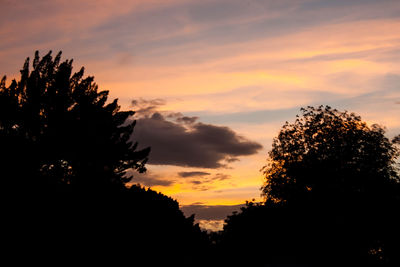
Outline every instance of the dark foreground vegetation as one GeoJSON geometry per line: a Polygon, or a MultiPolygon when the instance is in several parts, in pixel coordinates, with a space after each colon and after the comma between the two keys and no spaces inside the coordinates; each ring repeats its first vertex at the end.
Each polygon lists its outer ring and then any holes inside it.
{"type": "Polygon", "coordinates": [[[166,196],[138,186],[126,186],[132,177],[125,177],[125,171],[131,169],[141,172],[145,171],[145,165],[150,149],[137,150],[137,145],[129,142],[135,123],[127,123],[126,119],[134,113],[119,111],[117,100],[107,103],[107,91],[99,91],[92,77],[83,78],[84,69],[72,74],[72,61],[60,62],[61,53],[53,59],[50,53],[42,58],[36,53],[33,62],[33,69],[29,71],[29,58],[24,64],[19,82],[13,81],[7,88],[3,77],[0,86],[0,102],[1,192],[6,208],[3,214],[8,243],[7,247],[16,253],[15,260],[25,259],[29,261],[36,259],[40,262],[54,256],[57,264],[66,261],[91,263],[111,260],[114,264],[118,261],[135,264],[143,260],[149,263],[175,264],[182,262],[186,264],[207,246],[207,236],[193,222],[193,217],[187,219],[180,210],[177,202],[166,196]]]}
{"type": "Polygon", "coordinates": [[[19,261],[59,264],[95,264],[143,266],[230,266],[260,266],[279,263],[307,264],[352,263],[400,263],[400,221],[398,217],[400,205],[400,185],[397,164],[399,137],[389,141],[380,125],[368,126],[356,115],[338,111],[328,107],[306,108],[293,124],[286,123],[273,144],[268,163],[264,168],[265,183],[261,189],[266,203],[258,204],[250,203],[239,212],[228,217],[223,232],[209,234],[200,230],[193,217],[185,218],[175,200],[139,185],[127,186],[132,177],[126,177],[125,172],[132,169],[143,173],[151,149],[137,150],[137,143],[130,142],[135,123],[127,120],[134,112],[119,111],[117,100],[107,102],[108,91],[99,91],[92,77],[83,78],[83,70],[72,73],[72,61],[61,62],[61,53],[53,58],[50,53],[41,58],[36,52],[31,69],[29,59],[25,62],[19,82],[13,81],[7,87],[5,77],[0,82],[0,145],[1,149],[0,178],[2,203],[3,241],[8,255],[16,266],[19,261]]]}

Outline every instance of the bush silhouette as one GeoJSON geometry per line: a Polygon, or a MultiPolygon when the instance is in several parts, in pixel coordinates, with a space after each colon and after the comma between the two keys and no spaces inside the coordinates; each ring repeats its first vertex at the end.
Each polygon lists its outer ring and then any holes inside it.
{"type": "Polygon", "coordinates": [[[89,261],[92,265],[96,261],[102,262],[107,259],[129,261],[139,262],[141,257],[159,255],[146,260],[151,266],[157,262],[172,262],[176,265],[186,264],[207,246],[207,237],[193,221],[193,217],[186,218],[180,210],[177,202],[161,194],[137,185],[126,186],[131,179],[124,174],[129,168],[143,173],[150,148],[138,150],[137,143],[129,142],[136,122],[129,122],[128,117],[133,115],[134,111],[121,111],[116,99],[107,103],[108,91],[99,91],[93,77],[83,77],[84,69],[72,74],[72,60],[61,61],[61,51],[53,58],[50,52],[41,59],[36,51],[31,70],[29,58],[25,61],[19,82],[14,80],[7,87],[5,76],[0,82],[0,144],[2,156],[0,161],[1,181],[1,192],[6,204],[3,213],[9,231],[8,248],[17,252],[42,261],[49,259],[49,255],[55,256],[58,263],[69,260],[89,261]],[[182,252],[180,259],[175,256],[182,252]]]}
{"type": "Polygon", "coordinates": [[[268,163],[264,168],[265,182],[262,191],[266,201],[262,205],[250,204],[238,214],[229,217],[222,236],[223,247],[228,251],[243,247],[239,244],[254,244],[254,257],[258,262],[299,263],[334,262],[390,263],[399,261],[399,221],[396,214],[400,207],[399,202],[400,193],[399,178],[395,165],[398,154],[395,144],[384,136],[384,130],[378,125],[369,126],[353,113],[341,112],[326,106],[302,108],[302,116],[298,117],[294,123],[286,123],[274,140],[268,163]]]}

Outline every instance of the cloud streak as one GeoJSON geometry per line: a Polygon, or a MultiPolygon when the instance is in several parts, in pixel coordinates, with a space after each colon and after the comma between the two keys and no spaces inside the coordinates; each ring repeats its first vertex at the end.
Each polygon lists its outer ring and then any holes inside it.
{"type": "Polygon", "coordinates": [[[184,178],[191,177],[201,177],[210,175],[211,174],[207,172],[193,171],[191,172],[179,172],[178,174],[179,176],[184,178]]]}
{"type": "Polygon", "coordinates": [[[144,173],[138,173],[132,170],[129,170],[126,174],[126,176],[132,176],[132,178],[129,184],[139,184],[150,187],[159,186],[169,186],[173,185],[176,181],[174,179],[170,179],[167,177],[162,176],[149,170],[144,173]]]}
{"type": "Polygon", "coordinates": [[[192,179],[189,183],[193,184],[192,189],[198,191],[207,191],[215,188],[215,184],[221,181],[232,179],[231,175],[221,173],[217,173],[213,176],[199,177],[196,179],[192,179]]]}

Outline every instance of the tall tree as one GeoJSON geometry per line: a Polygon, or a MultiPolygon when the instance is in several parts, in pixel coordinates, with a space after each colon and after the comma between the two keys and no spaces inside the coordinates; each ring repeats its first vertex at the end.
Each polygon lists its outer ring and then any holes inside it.
{"type": "Polygon", "coordinates": [[[145,171],[145,165],[150,149],[137,150],[138,144],[130,142],[135,123],[128,119],[134,111],[120,111],[117,100],[107,101],[108,91],[99,91],[92,77],[83,77],[84,69],[72,74],[72,60],[61,61],[61,51],[53,58],[50,52],[41,59],[36,51],[31,70],[29,58],[25,61],[19,81],[14,80],[7,86],[5,76],[0,83],[0,187],[4,208],[1,213],[7,232],[3,237],[3,242],[7,243],[7,248],[18,255],[13,259],[28,258],[31,265],[36,260],[43,262],[53,260],[52,264],[84,262],[92,265],[105,264],[104,260],[112,260],[113,265],[134,264],[144,260],[151,266],[163,263],[178,266],[197,265],[193,261],[208,245],[207,235],[195,224],[193,217],[186,218],[180,209],[178,202],[164,195],[137,185],[129,186],[126,171],[131,168],[139,172],[145,171]]]}
{"type": "Polygon", "coordinates": [[[99,91],[92,76],[84,78],[84,68],[72,74],[72,60],[67,60],[61,63],[61,51],[53,58],[50,52],[41,59],[36,51],[31,70],[29,57],[25,62],[18,82],[14,80],[7,87],[5,76],[0,82],[0,139],[3,157],[1,162],[2,176],[2,181],[19,188],[42,190],[46,188],[50,190],[59,189],[107,190],[123,187],[130,178],[124,176],[127,169],[133,168],[140,172],[144,172],[149,148],[137,151],[137,143],[133,144],[128,141],[133,132],[135,122],[127,122],[127,118],[133,115],[134,111],[121,111],[116,99],[108,103],[108,91],[99,91]]]}

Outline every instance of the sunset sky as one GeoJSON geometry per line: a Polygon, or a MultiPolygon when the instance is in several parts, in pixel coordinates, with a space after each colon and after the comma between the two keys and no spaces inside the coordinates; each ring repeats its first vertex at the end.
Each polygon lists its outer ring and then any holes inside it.
{"type": "Polygon", "coordinates": [[[85,65],[86,75],[93,75],[101,90],[110,90],[110,98],[118,98],[122,108],[136,110],[137,124],[133,138],[143,146],[152,146],[147,174],[135,175],[133,183],[140,183],[177,199],[187,214],[195,212],[204,227],[217,230],[225,216],[247,200],[261,200],[260,189],[264,180],[260,170],[266,162],[273,138],[286,121],[293,121],[300,108],[310,105],[330,105],[335,108],[355,112],[370,124],[377,123],[387,128],[389,138],[400,132],[400,0],[140,0],[34,0],[0,0],[0,75],[7,75],[8,81],[17,77],[26,57],[32,57],[37,49],[42,56],[51,49],[54,54],[61,50],[65,59],[73,58],[76,72],[85,65]]]}

